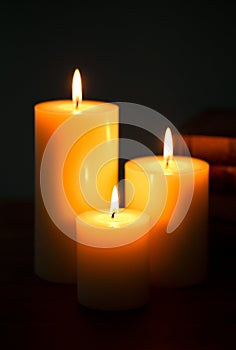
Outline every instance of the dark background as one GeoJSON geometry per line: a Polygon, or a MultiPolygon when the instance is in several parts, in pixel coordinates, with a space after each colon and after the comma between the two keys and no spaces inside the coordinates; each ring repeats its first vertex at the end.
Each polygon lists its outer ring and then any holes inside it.
{"type": "Polygon", "coordinates": [[[231,208],[231,221],[217,214],[210,221],[210,271],[208,280],[201,285],[183,289],[153,290],[150,304],[147,308],[122,314],[106,314],[85,310],[77,304],[76,286],[58,285],[41,280],[34,274],[34,222],[33,218],[34,170],[34,150],[33,107],[37,102],[54,99],[71,98],[71,81],[75,67],[79,67],[82,73],[84,98],[108,101],[121,101],[137,103],[155,109],[180,128],[204,111],[212,108],[235,111],[236,52],[235,43],[236,34],[234,1],[191,2],[179,1],[155,1],[155,9],[146,5],[132,8],[116,3],[106,6],[79,2],[75,4],[68,1],[46,4],[39,2],[26,3],[22,1],[0,5],[0,45],[1,129],[0,146],[1,150],[0,173],[0,268],[1,282],[0,313],[1,335],[5,336],[6,344],[1,338],[0,343],[4,349],[105,349],[222,350],[235,348],[235,265],[235,193],[219,197],[218,203],[223,209],[231,208]]]}
{"type": "Polygon", "coordinates": [[[71,81],[75,67],[79,67],[82,76],[84,98],[108,101],[123,101],[141,104],[154,109],[162,114],[179,128],[187,121],[208,108],[235,109],[236,54],[235,43],[235,21],[233,8],[234,2],[207,2],[157,1],[156,8],[147,6],[125,7],[116,3],[106,6],[80,2],[72,3],[65,0],[64,4],[56,3],[45,4],[41,2],[37,3],[12,2],[1,6],[0,18],[1,34],[1,133],[0,198],[33,198],[34,168],[33,106],[38,102],[46,100],[71,98],[71,81]]]}

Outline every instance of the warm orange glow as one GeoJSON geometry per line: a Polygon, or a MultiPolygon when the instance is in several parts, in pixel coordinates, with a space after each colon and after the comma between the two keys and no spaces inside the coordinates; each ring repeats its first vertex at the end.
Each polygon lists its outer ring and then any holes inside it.
{"type": "Polygon", "coordinates": [[[72,99],[75,104],[75,109],[79,109],[78,108],[82,101],[82,87],[81,76],[79,70],[80,69],[76,69],[73,76],[72,87],[72,99]]]}
{"type": "Polygon", "coordinates": [[[163,155],[165,162],[166,160],[166,164],[168,167],[169,162],[173,157],[173,143],[172,134],[170,129],[169,126],[166,130],[164,141],[164,148],[163,155]]]}
{"type": "Polygon", "coordinates": [[[112,214],[117,212],[119,208],[119,196],[117,186],[114,186],[113,189],[111,198],[110,213],[112,214]]]}

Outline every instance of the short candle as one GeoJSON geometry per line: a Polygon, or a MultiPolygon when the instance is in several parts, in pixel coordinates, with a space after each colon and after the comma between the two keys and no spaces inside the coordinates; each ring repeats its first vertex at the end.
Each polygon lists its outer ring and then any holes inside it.
{"type": "Polygon", "coordinates": [[[99,212],[94,210],[83,213],[76,217],[76,228],[78,241],[77,252],[77,267],[78,279],[77,288],[78,302],[87,307],[100,310],[124,310],[136,308],[144,305],[148,302],[149,296],[149,266],[148,243],[148,233],[150,223],[148,215],[139,211],[130,209],[118,209],[114,211],[99,212]]]}

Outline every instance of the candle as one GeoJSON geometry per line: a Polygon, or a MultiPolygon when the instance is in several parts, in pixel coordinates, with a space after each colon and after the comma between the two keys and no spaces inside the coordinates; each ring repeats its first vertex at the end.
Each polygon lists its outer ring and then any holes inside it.
{"type": "Polygon", "coordinates": [[[82,101],[82,95],[80,73],[76,69],[73,81],[73,100],[65,100],[51,101],[40,103],[35,106],[35,212],[35,271],[38,276],[44,279],[55,282],[76,282],[76,236],[74,224],[75,217],[78,213],[98,207],[104,206],[110,199],[110,194],[114,185],[117,181],[118,175],[118,107],[114,104],[95,101],[82,101]]]}
{"type": "MultiPolygon", "coordinates": [[[[148,302],[149,294],[149,266],[148,243],[148,237],[145,233],[149,231],[149,219],[148,215],[139,211],[130,209],[123,209],[113,208],[117,205],[112,205],[110,211],[88,211],[81,214],[76,217],[76,227],[78,243],[77,249],[78,277],[77,289],[78,301],[80,304],[90,308],[101,310],[124,310],[136,308],[144,305],[148,302]]],[[[114,188],[112,202],[119,203],[114,197],[116,191],[114,188]]]]}
{"type": "Polygon", "coordinates": [[[128,161],[125,165],[125,177],[133,186],[133,192],[127,185],[125,195],[128,208],[134,208],[138,210],[143,210],[150,215],[152,226],[150,233],[150,276],[152,287],[181,287],[201,283],[207,277],[208,254],[208,182],[209,166],[206,162],[196,158],[177,156],[173,157],[173,146],[169,129],[166,134],[163,157],[143,157],[128,161]]]}

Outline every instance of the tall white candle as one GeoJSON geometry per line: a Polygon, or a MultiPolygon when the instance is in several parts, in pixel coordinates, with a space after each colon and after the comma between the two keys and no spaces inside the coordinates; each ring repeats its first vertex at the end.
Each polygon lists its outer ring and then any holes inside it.
{"type": "Polygon", "coordinates": [[[35,271],[38,276],[44,279],[55,282],[76,282],[76,236],[74,224],[75,216],[83,211],[103,206],[109,200],[112,189],[118,178],[118,108],[115,104],[93,101],[81,101],[81,93],[74,94],[73,101],[67,100],[51,101],[40,103],[35,106],[35,236],[35,271]],[[99,144],[102,148],[102,153],[95,150],[99,144]]]}

